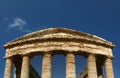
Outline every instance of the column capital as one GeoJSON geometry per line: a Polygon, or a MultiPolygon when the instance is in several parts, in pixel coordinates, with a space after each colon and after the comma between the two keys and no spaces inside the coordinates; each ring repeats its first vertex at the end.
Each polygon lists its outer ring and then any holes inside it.
{"type": "Polygon", "coordinates": [[[76,56],[76,54],[74,53],[68,53],[64,54],[64,56],[68,55],[68,54],[76,56]]]}
{"type": "Polygon", "coordinates": [[[46,52],[41,54],[42,56],[47,55],[51,55],[51,58],[54,54],[51,52],[46,52]]]}
{"type": "Polygon", "coordinates": [[[86,58],[90,57],[88,56],[94,56],[97,60],[97,55],[95,54],[89,53],[84,54],[86,55],[82,55],[86,58]]]}
{"type": "Polygon", "coordinates": [[[13,61],[14,57],[3,57],[4,61],[5,60],[9,59],[13,61]]]}
{"type": "Polygon", "coordinates": [[[97,55],[95,54],[89,54],[88,53],[87,58],[94,57],[96,61],[97,58],[97,55]]]}
{"type": "Polygon", "coordinates": [[[112,61],[113,57],[109,56],[104,56],[103,59],[103,63],[105,63],[105,61],[109,59],[110,60],[112,61]]]}
{"type": "Polygon", "coordinates": [[[107,59],[111,59],[111,60],[115,57],[107,56],[106,56],[107,59]]]}
{"type": "Polygon", "coordinates": [[[30,58],[32,57],[32,54],[23,54],[22,57],[26,56],[30,58]]]}

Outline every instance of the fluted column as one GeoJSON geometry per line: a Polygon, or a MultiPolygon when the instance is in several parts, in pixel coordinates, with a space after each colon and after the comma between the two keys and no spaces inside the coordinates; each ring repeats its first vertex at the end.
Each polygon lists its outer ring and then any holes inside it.
{"type": "Polygon", "coordinates": [[[44,54],[43,56],[42,63],[42,78],[51,78],[52,77],[51,74],[51,65],[52,55],[47,53],[48,54],[44,54]]]}
{"type": "Polygon", "coordinates": [[[75,55],[73,54],[66,54],[66,78],[76,78],[76,72],[75,59],[75,55]]]}
{"type": "Polygon", "coordinates": [[[4,74],[4,78],[12,78],[12,70],[13,64],[11,59],[7,58],[6,61],[5,70],[4,74]]]}
{"type": "Polygon", "coordinates": [[[30,60],[29,56],[25,55],[24,54],[22,61],[21,76],[20,78],[29,78],[29,70],[30,64],[30,60]]]}
{"type": "Polygon", "coordinates": [[[106,58],[104,64],[106,74],[106,78],[114,78],[114,76],[112,64],[112,59],[110,58],[106,58]]]}
{"type": "Polygon", "coordinates": [[[89,54],[88,57],[87,61],[88,71],[88,78],[97,78],[97,73],[96,64],[96,60],[95,55],[89,54]]]}

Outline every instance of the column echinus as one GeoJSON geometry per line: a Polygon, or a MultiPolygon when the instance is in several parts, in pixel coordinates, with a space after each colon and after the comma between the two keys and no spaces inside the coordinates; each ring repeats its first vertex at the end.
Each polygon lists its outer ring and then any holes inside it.
{"type": "Polygon", "coordinates": [[[51,65],[52,55],[48,53],[44,53],[46,54],[43,54],[42,63],[42,78],[51,78],[52,77],[51,74],[51,65]]]}
{"type": "Polygon", "coordinates": [[[96,63],[96,59],[95,55],[91,54],[89,54],[87,60],[88,72],[88,78],[97,78],[97,72],[96,63]]]}
{"type": "Polygon", "coordinates": [[[75,55],[71,53],[67,53],[69,54],[66,54],[66,78],[76,78],[76,73],[75,60],[75,55]]]}
{"type": "Polygon", "coordinates": [[[105,60],[104,64],[106,76],[106,78],[114,78],[113,70],[112,63],[112,58],[107,57],[105,60]]]}
{"type": "Polygon", "coordinates": [[[29,73],[30,61],[30,57],[27,55],[23,55],[22,62],[21,77],[19,78],[29,78],[29,73]]]}
{"type": "Polygon", "coordinates": [[[13,66],[12,59],[8,58],[6,58],[6,63],[5,67],[4,78],[12,78],[12,68],[13,66]]]}

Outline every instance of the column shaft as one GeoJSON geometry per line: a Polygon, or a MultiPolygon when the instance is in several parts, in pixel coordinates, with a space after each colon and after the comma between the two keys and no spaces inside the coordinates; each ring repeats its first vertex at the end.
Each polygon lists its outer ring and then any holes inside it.
{"type": "Polygon", "coordinates": [[[12,66],[13,68],[12,60],[10,59],[6,59],[6,63],[5,67],[4,78],[12,78],[12,66]]]}
{"type": "Polygon", "coordinates": [[[21,77],[19,78],[29,78],[29,70],[30,64],[30,60],[29,56],[25,56],[27,55],[23,56],[22,64],[21,73],[21,77]]]}
{"type": "Polygon", "coordinates": [[[45,54],[43,55],[42,64],[42,78],[51,78],[52,77],[51,74],[51,65],[52,55],[50,54],[45,54]]]}
{"type": "Polygon", "coordinates": [[[113,68],[112,65],[112,60],[108,58],[105,60],[104,66],[105,65],[106,78],[114,78],[113,68]]]}
{"type": "Polygon", "coordinates": [[[97,78],[97,74],[96,63],[96,59],[94,55],[90,54],[88,57],[87,63],[88,69],[88,78],[97,78]]]}
{"type": "Polygon", "coordinates": [[[75,59],[75,55],[73,54],[67,54],[66,57],[66,78],[76,78],[76,72],[75,59]]]}

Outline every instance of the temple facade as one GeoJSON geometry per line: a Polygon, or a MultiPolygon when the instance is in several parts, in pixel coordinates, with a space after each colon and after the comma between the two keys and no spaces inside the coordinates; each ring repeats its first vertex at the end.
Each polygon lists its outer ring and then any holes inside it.
{"type": "Polygon", "coordinates": [[[5,44],[4,47],[6,49],[6,53],[4,57],[6,61],[4,76],[4,78],[12,78],[12,71],[14,66],[15,68],[14,78],[52,78],[52,59],[53,55],[57,54],[61,54],[65,55],[66,59],[66,78],[77,78],[76,74],[76,70],[75,59],[76,55],[81,55],[85,57],[87,61],[87,65],[86,66],[79,76],[79,78],[103,78],[102,66],[104,66],[104,70],[105,72],[106,78],[114,78],[114,74],[112,64],[113,55],[112,53],[112,49],[114,46],[111,42],[107,41],[106,40],[94,35],[92,35],[74,30],[65,28],[51,28],[47,29],[41,30],[31,33],[30,33],[16,39],[5,44]],[[42,73],[40,77],[38,73],[37,73],[30,63],[30,61],[35,55],[41,55],[42,57],[42,73]]]}

